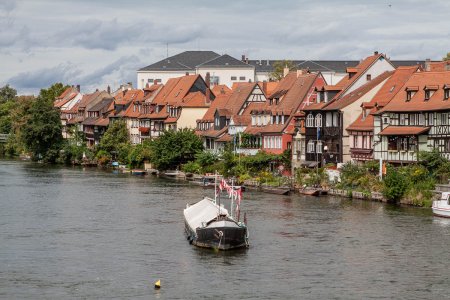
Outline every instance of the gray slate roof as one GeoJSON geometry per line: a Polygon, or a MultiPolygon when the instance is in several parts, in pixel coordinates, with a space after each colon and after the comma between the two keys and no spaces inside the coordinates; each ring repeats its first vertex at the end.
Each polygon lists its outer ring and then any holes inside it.
{"type": "MultiPolygon", "coordinates": [[[[341,73],[346,73],[346,67],[354,67],[358,65],[360,61],[354,60],[343,61],[337,60],[292,60],[293,64],[302,69],[308,69],[313,72],[317,72],[334,71],[341,73]]],[[[249,60],[249,64],[255,66],[256,72],[273,72],[273,64],[280,60],[249,60]]],[[[411,66],[420,65],[424,68],[425,60],[391,60],[392,64],[396,67],[401,66],[411,66]]]]}
{"type": "Polygon", "coordinates": [[[227,54],[225,54],[206,62],[199,65],[197,66],[200,67],[222,67],[244,68],[255,67],[253,66],[245,63],[227,54]]]}
{"type": "Polygon", "coordinates": [[[145,67],[138,70],[139,71],[194,71],[196,66],[209,61],[218,57],[220,57],[220,55],[212,51],[186,51],[167,58],[145,67]]]}

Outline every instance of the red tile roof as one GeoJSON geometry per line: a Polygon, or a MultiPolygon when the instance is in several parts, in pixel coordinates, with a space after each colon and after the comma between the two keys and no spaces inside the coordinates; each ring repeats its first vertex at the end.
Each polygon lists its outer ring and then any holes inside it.
{"type": "Polygon", "coordinates": [[[330,101],[326,107],[324,107],[324,110],[338,110],[342,109],[358,100],[373,89],[379,85],[391,76],[395,71],[386,71],[378,76],[374,79],[366,83],[360,87],[340,98],[330,101]]]}
{"type": "Polygon", "coordinates": [[[197,92],[193,92],[189,93],[180,101],[174,106],[185,107],[195,107],[202,108],[209,107],[211,103],[211,101],[207,101],[206,97],[202,92],[198,91],[197,92]]]}
{"type": "Polygon", "coordinates": [[[407,126],[388,126],[379,133],[379,135],[418,135],[426,132],[429,131],[430,127],[407,126]]]}
{"type": "Polygon", "coordinates": [[[443,72],[417,72],[412,75],[404,85],[401,91],[399,91],[387,105],[376,114],[387,112],[430,111],[446,110],[450,109],[450,100],[444,100],[444,85],[449,84],[450,82],[450,71],[443,72]],[[425,92],[424,88],[428,85],[434,85],[439,87],[432,95],[429,100],[425,100],[425,92]],[[407,92],[404,90],[410,87],[418,87],[417,91],[411,99],[412,100],[407,101],[406,96],[407,92]]]}
{"type": "Polygon", "coordinates": [[[212,92],[217,98],[219,95],[231,93],[231,89],[228,86],[224,85],[217,85],[213,87],[212,92]]]}
{"type": "Polygon", "coordinates": [[[227,94],[221,94],[217,96],[216,97],[211,103],[211,104],[207,111],[201,120],[204,121],[211,121],[211,123],[214,119],[214,115],[217,108],[218,109],[225,108],[231,93],[227,94]]]}
{"type": "Polygon", "coordinates": [[[373,131],[373,123],[374,119],[372,113],[374,113],[378,110],[374,109],[376,103],[378,107],[387,105],[386,104],[390,102],[393,97],[401,90],[406,82],[420,67],[416,66],[410,67],[398,67],[376,94],[370,102],[363,103],[362,107],[371,110],[364,119],[362,112],[357,119],[346,130],[359,131],[373,131]]]}
{"type": "Polygon", "coordinates": [[[341,95],[347,91],[353,84],[355,82],[364,74],[366,70],[370,68],[377,60],[382,59],[386,59],[385,55],[380,53],[381,54],[376,54],[368,57],[363,60],[355,67],[351,69],[353,76],[347,76],[343,78],[336,84],[334,88],[340,90],[334,98],[335,99],[341,97],[341,95]],[[356,73],[352,72],[354,71],[358,71],[356,73]]]}

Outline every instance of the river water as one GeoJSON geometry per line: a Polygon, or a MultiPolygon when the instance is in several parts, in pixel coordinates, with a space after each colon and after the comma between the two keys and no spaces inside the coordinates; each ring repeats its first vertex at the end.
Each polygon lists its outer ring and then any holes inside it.
{"type": "Polygon", "coordinates": [[[5,299],[293,299],[356,299],[379,298],[414,299],[445,299],[450,297],[450,220],[433,217],[428,209],[398,207],[379,203],[330,197],[282,196],[251,192],[244,193],[243,210],[247,212],[250,235],[250,248],[242,251],[222,252],[198,249],[188,243],[184,236],[182,211],[186,204],[197,201],[204,195],[212,196],[212,190],[188,185],[183,182],[169,181],[151,177],[139,177],[92,169],[70,168],[51,168],[36,164],[13,161],[0,161],[0,298],[5,299]],[[156,291],[152,285],[160,278],[162,289],[156,291]]]}

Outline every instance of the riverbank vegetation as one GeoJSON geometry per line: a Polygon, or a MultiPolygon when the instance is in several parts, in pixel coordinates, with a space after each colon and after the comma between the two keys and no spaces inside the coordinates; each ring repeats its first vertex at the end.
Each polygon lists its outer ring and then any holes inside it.
{"type": "Polygon", "coordinates": [[[346,163],[340,170],[338,179],[329,177],[329,170],[336,166],[326,166],[322,168],[298,168],[290,178],[291,162],[291,154],[289,150],[279,155],[266,153],[261,151],[254,155],[246,155],[235,153],[233,143],[229,144],[220,154],[204,151],[201,139],[190,129],[163,132],[159,139],[147,140],[138,145],[131,145],[129,138],[129,133],[125,122],[120,120],[112,122],[98,144],[92,147],[87,147],[83,132],[77,130],[77,126],[69,128],[71,138],[63,139],[59,112],[53,106],[53,100],[67,88],[65,84],[57,83],[47,89],[42,89],[38,96],[18,96],[15,90],[7,85],[0,89],[0,133],[10,134],[6,143],[0,143],[0,156],[13,157],[21,155],[29,157],[33,160],[48,163],[81,164],[92,164],[102,166],[110,166],[113,161],[131,168],[142,168],[145,162],[151,163],[153,168],[160,170],[182,170],[188,173],[202,174],[218,172],[226,177],[234,177],[240,183],[248,182],[273,186],[287,185],[299,187],[311,186],[346,190],[350,196],[354,190],[368,196],[373,192],[380,192],[389,201],[406,203],[419,206],[430,206],[433,196],[433,191],[436,183],[447,183],[450,177],[450,162],[439,154],[437,150],[419,153],[419,159],[417,163],[404,166],[386,166],[386,174],[382,180],[379,179],[379,161],[369,161],[363,164],[346,163]]]}

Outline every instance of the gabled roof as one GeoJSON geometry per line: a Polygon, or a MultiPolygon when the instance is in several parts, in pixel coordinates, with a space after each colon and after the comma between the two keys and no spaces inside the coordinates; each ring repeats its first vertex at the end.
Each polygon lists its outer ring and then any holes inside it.
{"type": "Polygon", "coordinates": [[[381,52],[380,54],[375,54],[366,58],[359,63],[356,67],[352,68],[352,71],[355,71],[354,75],[350,76],[346,76],[339,81],[335,86],[335,87],[340,89],[340,93],[339,91],[334,98],[335,99],[339,98],[344,93],[374,64],[379,60],[387,59],[381,52]]]}
{"type": "Polygon", "coordinates": [[[107,110],[107,109],[112,102],[114,101],[113,98],[105,98],[87,110],[88,111],[94,112],[97,111],[107,110]]]}
{"type": "Polygon", "coordinates": [[[339,99],[332,100],[328,105],[324,107],[324,110],[339,110],[355,102],[365,95],[392,75],[395,71],[386,71],[372,80],[366,83],[365,84],[339,99]]]}
{"type": "Polygon", "coordinates": [[[217,95],[213,102],[212,101],[210,106],[205,114],[201,120],[203,122],[213,122],[214,120],[214,115],[216,111],[216,109],[220,109],[225,108],[231,93],[227,93],[229,94],[221,94],[217,95]]]}
{"type": "Polygon", "coordinates": [[[227,54],[225,54],[218,57],[216,57],[208,61],[201,64],[197,65],[197,68],[220,67],[221,68],[254,68],[254,66],[250,65],[247,64],[239,60],[234,58],[227,54]]]}
{"type": "Polygon", "coordinates": [[[197,66],[220,56],[220,55],[212,51],[186,51],[162,60],[140,69],[137,71],[194,71],[197,66]]]}
{"type": "Polygon", "coordinates": [[[198,91],[197,92],[193,92],[189,93],[179,102],[174,106],[181,107],[199,107],[197,108],[205,107],[209,107],[211,102],[207,101],[206,97],[202,92],[198,91]]]}
{"type": "Polygon", "coordinates": [[[227,103],[227,109],[229,109],[232,114],[233,115],[234,115],[238,114],[243,105],[250,95],[254,89],[257,84],[255,83],[240,83],[240,84],[236,86],[237,87],[231,91],[233,91],[227,103]]]}
{"type": "Polygon", "coordinates": [[[164,105],[169,104],[173,105],[182,100],[187,94],[195,82],[201,75],[188,75],[183,77],[173,78],[169,79],[162,89],[158,94],[152,102],[159,105],[164,105]]]}
{"type": "Polygon", "coordinates": [[[377,114],[384,112],[406,112],[415,111],[419,112],[423,111],[427,111],[450,110],[450,100],[444,100],[444,85],[449,84],[450,82],[450,71],[445,71],[443,72],[417,72],[413,74],[404,85],[403,87],[384,108],[378,111],[377,114]],[[434,85],[439,87],[428,100],[425,100],[425,92],[424,87],[434,85]],[[405,89],[413,86],[419,88],[411,99],[407,101],[406,93],[407,93],[405,89]]]}

